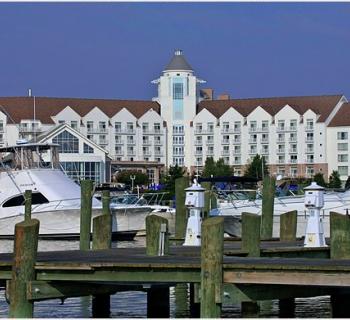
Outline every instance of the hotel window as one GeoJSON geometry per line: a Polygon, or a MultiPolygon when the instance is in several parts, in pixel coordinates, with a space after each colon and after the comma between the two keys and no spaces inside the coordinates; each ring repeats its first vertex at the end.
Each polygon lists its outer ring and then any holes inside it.
{"type": "Polygon", "coordinates": [[[338,162],[348,162],[348,155],[346,154],[342,154],[338,155],[338,162]]]}
{"type": "Polygon", "coordinates": [[[196,126],[195,130],[197,134],[198,133],[201,133],[202,131],[202,123],[197,123],[196,126]]]}
{"type": "Polygon", "coordinates": [[[173,128],[173,134],[183,134],[184,132],[184,126],[182,125],[174,125],[173,128]]]}
{"type": "Polygon", "coordinates": [[[0,122],[0,132],[3,132],[4,130],[4,124],[2,120],[0,122]]]}
{"type": "Polygon", "coordinates": [[[143,133],[148,133],[149,131],[149,124],[147,123],[142,123],[142,129],[143,133]]]}
{"type": "Polygon", "coordinates": [[[160,129],[161,131],[160,127],[161,129],[160,123],[154,123],[154,132],[156,133],[160,133],[160,129]]]}
{"type": "Polygon", "coordinates": [[[223,132],[229,132],[229,122],[223,122],[223,132]]]}
{"type": "Polygon", "coordinates": [[[339,143],[337,144],[338,146],[338,151],[348,151],[348,143],[339,143]]]}
{"type": "Polygon", "coordinates": [[[149,136],[144,136],[142,137],[143,141],[143,144],[149,144],[150,142],[149,136]]]}
{"type": "Polygon", "coordinates": [[[134,141],[134,136],[127,136],[127,144],[134,144],[135,140],[134,141]]]}
{"type": "Polygon", "coordinates": [[[87,132],[93,132],[93,121],[87,121],[87,132]]]}
{"type": "Polygon", "coordinates": [[[314,124],[314,123],[313,119],[307,119],[306,122],[306,128],[310,130],[313,130],[314,124]]]}
{"type": "Polygon", "coordinates": [[[173,83],[173,99],[176,100],[183,100],[183,84],[181,83],[173,83]]]}
{"type": "Polygon", "coordinates": [[[290,129],[292,130],[296,130],[297,128],[297,120],[293,119],[294,120],[290,120],[290,129]]]}
{"type": "Polygon", "coordinates": [[[131,122],[127,122],[127,132],[130,133],[134,133],[134,124],[131,122]]]}
{"type": "Polygon", "coordinates": [[[122,153],[122,147],[120,146],[116,146],[115,149],[115,154],[117,155],[121,155],[122,153]]]}
{"type": "Polygon", "coordinates": [[[214,136],[207,136],[207,143],[209,144],[213,144],[214,142],[214,136]]]}
{"type": "Polygon", "coordinates": [[[115,136],[115,143],[118,144],[122,143],[122,137],[120,136],[115,136]]]}
{"type": "Polygon", "coordinates": [[[70,124],[71,128],[72,128],[76,130],[78,130],[78,121],[71,121],[71,126],[70,124]]]}
{"type": "Polygon", "coordinates": [[[312,142],[314,138],[313,133],[307,133],[306,141],[312,142]]]}
{"type": "Polygon", "coordinates": [[[184,137],[182,136],[173,136],[173,144],[178,144],[183,145],[184,143],[184,137]]]}
{"type": "Polygon", "coordinates": [[[264,120],[263,122],[262,120],[262,130],[264,131],[268,131],[268,120],[264,120]]]}
{"type": "Polygon", "coordinates": [[[121,122],[115,122],[115,131],[116,133],[120,133],[121,131],[121,122]]]}
{"type": "Polygon", "coordinates": [[[106,122],[102,121],[100,121],[99,124],[99,131],[103,133],[107,131],[106,128],[106,122]]]}
{"type": "Polygon", "coordinates": [[[64,131],[52,139],[53,144],[54,143],[59,144],[58,151],[60,153],[79,153],[79,140],[75,136],[68,132],[64,131]]]}
{"type": "Polygon", "coordinates": [[[257,127],[257,122],[255,121],[250,121],[250,131],[256,131],[257,127]]]}
{"type": "Polygon", "coordinates": [[[337,139],[340,140],[347,140],[348,138],[348,132],[337,132],[337,139]]]}
{"type": "Polygon", "coordinates": [[[239,121],[235,121],[234,124],[234,131],[236,132],[240,132],[241,126],[241,122],[239,121]]]}
{"type": "MultiPolygon", "coordinates": [[[[58,123],[60,125],[65,124],[65,120],[59,120],[58,123]]],[[[28,125],[26,124],[21,124],[22,127],[26,127],[28,125]]]]}
{"type": "Polygon", "coordinates": [[[207,123],[207,127],[208,133],[213,133],[214,131],[214,124],[212,123],[207,123]]]}
{"type": "Polygon", "coordinates": [[[83,152],[86,153],[90,153],[90,154],[94,153],[94,149],[85,143],[83,145],[83,152]]]}
{"type": "Polygon", "coordinates": [[[344,176],[348,176],[348,166],[338,166],[338,171],[339,175],[344,176]]]}
{"type": "Polygon", "coordinates": [[[285,121],[283,120],[278,120],[278,130],[279,130],[283,131],[285,128],[285,121]]]}

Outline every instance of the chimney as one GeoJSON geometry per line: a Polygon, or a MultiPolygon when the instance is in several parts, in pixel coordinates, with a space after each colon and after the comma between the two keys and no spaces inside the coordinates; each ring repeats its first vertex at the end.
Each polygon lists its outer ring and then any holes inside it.
{"type": "Polygon", "coordinates": [[[201,89],[200,91],[200,95],[203,99],[204,100],[213,100],[213,97],[214,93],[213,89],[209,88],[204,88],[206,89],[201,89]]]}
{"type": "Polygon", "coordinates": [[[220,100],[230,100],[230,95],[228,94],[222,94],[218,96],[217,99],[220,100]]]}

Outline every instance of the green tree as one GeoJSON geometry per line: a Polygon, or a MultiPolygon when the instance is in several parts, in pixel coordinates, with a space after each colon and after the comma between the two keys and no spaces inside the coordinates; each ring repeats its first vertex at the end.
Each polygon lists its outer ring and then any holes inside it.
{"type": "Polygon", "coordinates": [[[333,170],[330,176],[329,177],[329,182],[328,187],[331,188],[335,189],[337,188],[341,188],[341,181],[340,176],[338,172],[339,171],[333,170]]]}
{"type": "Polygon", "coordinates": [[[175,166],[170,166],[168,170],[165,175],[163,175],[161,179],[161,183],[164,184],[164,191],[168,192],[169,193],[169,197],[172,198],[175,194],[175,180],[180,177],[184,176],[186,170],[182,167],[180,167],[176,164],[175,166]]]}
{"type": "Polygon", "coordinates": [[[350,176],[348,176],[348,177],[345,184],[345,189],[349,189],[350,187],[350,176]]]}
{"type": "Polygon", "coordinates": [[[263,172],[265,176],[269,174],[269,170],[267,164],[266,166],[266,161],[264,157],[259,155],[260,154],[256,154],[249,164],[248,163],[244,173],[244,176],[249,177],[254,177],[260,180],[264,177],[263,176],[262,172],[263,172]]]}
{"type": "Polygon", "coordinates": [[[319,186],[326,187],[326,183],[323,176],[323,173],[319,172],[320,173],[316,173],[313,178],[313,182],[314,180],[319,186]]]}
{"type": "Polygon", "coordinates": [[[215,171],[216,169],[215,167],[216,163],[213,158],[214,157],[208,157],[207,159],[206,157],[205,163],[202,174],[202,178],[203,177],[207,178],[215,175],[215,171]]]}
{"type": "Polygon", "coordinates": [[[135,176],[134,185],[134,186],[139,185],[146,185],[149,183],[149,179],[147,175],[141,172],[134,170],[125,170],[118,173],[116,178],[117,180],[117,182],[124,183],[128,185],[131,185],[132,183],[130,176],[135,176]]]}
{"type": "Polygon", "coordinates": [[[233,169],[230,165],[225,164],[224,159],[220,158],[219,160],[215,161],[212,157],[208,157],[205,162],[205,165],[201,176],[206,178],[211,176],[216,177],[229,176],[233,175],[233,169]]]}

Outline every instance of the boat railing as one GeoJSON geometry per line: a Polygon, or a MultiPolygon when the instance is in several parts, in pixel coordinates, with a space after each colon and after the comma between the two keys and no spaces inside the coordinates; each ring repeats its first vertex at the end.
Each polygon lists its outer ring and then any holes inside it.
{"type": "Polygon", "coordinates": [[[45,203],[34,205],[32,205],[32,212],[35,212],[40,211],[41,208],[50,209],[56,210],[60,208],[61,209],[68,208],[66,207],[72,208],[73,205],[75,205],[75,207],[80,208],[80,206],[77,206],[77,202],[80,205],[80,198],[73,198],[69,199],[65,199],[55,200],[45,203]]]}

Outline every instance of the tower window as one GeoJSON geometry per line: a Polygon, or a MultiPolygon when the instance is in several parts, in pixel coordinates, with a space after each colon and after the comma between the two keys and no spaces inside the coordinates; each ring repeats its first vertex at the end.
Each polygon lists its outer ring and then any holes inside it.
{"type": "Polygon", "coordinates": [[[183,98],[183,84],[181,83],[174,83],[173,86],[173,98],[176,100],[182,100],[183,98]]]}

